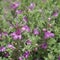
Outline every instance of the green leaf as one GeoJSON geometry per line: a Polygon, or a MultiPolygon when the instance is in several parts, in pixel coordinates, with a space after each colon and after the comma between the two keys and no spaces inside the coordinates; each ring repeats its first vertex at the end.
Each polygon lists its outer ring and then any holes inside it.
{"type": "Polygon", "coordinates": [[[48,56],[49,60],[54,60],[55,57],[54,57],[52,53],[48,53],[48,56]]]}

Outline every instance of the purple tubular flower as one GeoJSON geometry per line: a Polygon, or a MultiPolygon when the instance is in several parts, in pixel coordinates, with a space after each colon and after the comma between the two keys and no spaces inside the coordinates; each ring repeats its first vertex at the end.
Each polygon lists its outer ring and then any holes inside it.
{"type": "Polygon", "coordinates": [[[56,17],[58,16],[58,12],[57,11],[53,13],[53,16],[56,17]]]}
{"type": "Polygon", "coordinates": [[[60,60],[60,56],[58,56],[58,60],[60,60]]]}
{"type": "Polygon", "coordinates": [[[43,43],[43,45],[42,43],[40,47],[43,49],[47,49],[47,43],[43,43]]]}
{"type": "Polygon", "coordinates": [[[26,22],[28,21],[28,18],[25,16],[23,16],[23,21],[26,22]]]}
{"type": "Polygon", "coordinates": [[[23,11],[21,10],[16,10],[16,14],[22,14],[23,11]]]}
{"type": "Polygon", "coordinates": [[[35,7],[35,3],[31,3],[29,7],[29,10],[33,10],[35,7]]]}
{"type": "Polygon", "coordinates": [[[11,8],[16,9],[19,5],[19,3],[13,3],[11,6],[11,8]]]}
{"type": "Polygon", "coordinates": [[[3,56],[7,58],[9,56],[9,52],[5,52],[4,54],[5,55],[3,56]]]}
{"type": "Polygon", "coordinates": [[[27,40],[26,43],[27,45],[31,45],[32,41],[31,43],[31,40],[27,40]]]}
{"type": "Polygon", "coordinates": [[[21,39],[22,39],[21,31],[18,29],[18,30],[12,33],[11,34],[11,35],[14,40],[21,39]]]}
{"type": "Polygon", "coordinates": [[[23,60],[23,56],[22,56],[17,59],[19,60],[23,60]]]}
{"type": "Polygon", "coordinates": [[[21,30],[19,29],[17,29],[15,33],[18,35],[22,34],[21,33],[21,30]]]}
{"type": "Polygon", "coordinates": [[[44,39],[48,39],[49,38],[54,37],[54,33],[51,33],[51,31],[47,31],[45,32],[44,33],[44,39]]]}
{"type": "Polygon", "coordinates": [[[0,34],[0,38],[2,36],[1,32],[0,34]]]}
{"type": "Polygon", "coordinates": [[[36,27],[33,32],[35,36],[36,35],[39,35],[40,33],[36,27]]]}
{"type": "Polygon", "coordinates": [[[25,31],[30,32],[30,29],[28,25],[25,25],[22,27],[22,31],[25,31]]]}
{"type": "Polygon", "coordinates": [[[8,43],[7,48],[9,48],[13,50],[16,48],[11,44],[9,44],[8,43]]]}
{"type": "Polygon", "coordinates": [[[2,52],[6,51],[6,48],[3,46],[0,47],[0,52],[2,52]]]}
{"type": "Polygon", "coordinates": [[[5,36],[8,36],[8,33],[6,32],[1,33],[5,36]]]}
{"type": "Polygon", "coordinates": [[[24,51],[26,52],[22,55],[26,58],[28,58],[30,53],[29,51],[24,51]]]}

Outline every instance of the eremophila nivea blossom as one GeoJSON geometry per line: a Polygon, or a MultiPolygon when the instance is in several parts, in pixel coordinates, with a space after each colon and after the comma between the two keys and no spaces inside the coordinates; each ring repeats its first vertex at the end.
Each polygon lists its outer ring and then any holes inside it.
{"type": "Polygon", "coordinates": [[[16,10],[16,14],[22,14],[23,11],[21,10],[16,10]]]}
{"type": "Polygon", "coordinates": [[[8,58],[9,54],[10,56],[9,52],[6,51],[6,53],[5,51],[3,56],[7,58],[8,58]]]}
{"type": "Polygon", "coordinates": [[[26,43],[27,45],[31,45],[32,41],[31,43],[31,40],[27,40],[26,43]]]}
{"type": "Polygon", "coordinates": [[[39,35],[40,33],[38,29],[36,27],[33,31],[34,35],[39,35]]]}
{"type": "Polygon", "coordinates": [[[0,48],[0,52],[2,52],[6,51],[6,47],[2,46],[0,48]]]}
{"type": "Polygon", "coordinates": [[[44,33],[44,39],[48,39],[49,38],[54,37],[54,33],[50,32],[52,31],[47,31],[45,32],[44,33]]]}
{"type": "Polygon", "coordinates": [[[3,32],[2,35],[7,36],[8,36],[8,33],[7,32],[3,32]]]}
{"type": "Polygon", "coordinates": [[[12,4],[11,7],[12,9],[16,9],[19,5],[20,4],[16,2],[12,4]]]}
{"type": "Polygon", "coordinates": [[[30,32],[30,29],[28,25],[25,25],[22,27],[22,31],[25,31],[30,32]]]}
{"type": "Polygon", "coordinates": [[[9,44],[8,43],[7,48],[9,48],[13,50],[16,48],[11,44],[9,44]]]}
{"type": "Polygon", "coordinates": [[[56,10],[54,13],[53,11],[53,16],[56,17],[58,16],[58,12],[56,10]]]}
{"type": "Polygon", "coordinates": [[[25,16],[23,16],[23,21],[26,22],[28,21],[28,18],[25,16]]]}
{"type": "Polygon", "coordinates": [[[23,60],[23,58],[25,57],[21,56],[17,59],[19,60],[23,60]]]}
{"type": "Polygon", "coordinates": [[[31,3],[28,9],[29,10],[31,11],[32,10],[35,8],[35,3],[31,3]]]}
{"type": "Polygon", "coordinates": [[[12,33],[11,32],[11,37],[15,40],[20,39],[18,40],[22,39],[21,30],[18,29],[18,30],[12,33]]]}
{"type": "Polygon", "coordinates": [[[42,43],[40,47],[44,49],[48,48],[47,47],[47,43],[42,43]]]}
{"type": "Polygon", "coordinates": [[[58,60],[60,60],[60,56],[58,56],[58,60]]]}
{"type": "Polygon", "coordinates": [[[25,51],[23,55],[25,58],[28,58],[30,53],[29,51],[25,51]]]}

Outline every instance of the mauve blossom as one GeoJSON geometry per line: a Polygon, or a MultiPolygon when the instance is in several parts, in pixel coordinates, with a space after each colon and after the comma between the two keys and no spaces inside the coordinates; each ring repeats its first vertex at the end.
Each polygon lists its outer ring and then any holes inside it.
{"type": "Polygon", "coordinates": [[[44,49],[48,48],[47,47],[47,43],[42,43],[40,47],[44,49]]]}
{"type": "Polygon", "coordinates": [[[17,59],[19,60],[23,60],[24,57],[22,56],[17,59]]]}
{"type": "Polygon", "coordinates": [[[58,16],[58,12],[56,10],[53,14],[54,17],[57,17],[58,16]]]}
{"type": "Polygon", "coordinates": [[[11,44],[9,44],[8,43],[7,48],[13,49],[12,50],[16,48],[11,44]]]}
{"type": "Polygon", "coordinates": [[[4,54],[5,55],[3,56],[7,58],[9,56],[9,52],[5,52],[4,54]]]}
{"type": "Polygon", "coordinates": [[[31,10],[33,10],[35,7],[35,3],[31,3],[28,9],[31,10]]]}
{"type": "Polygon", "coordinates": [[[22,14],[23,11],[21,10],[16,10],[16,14],[22,14]]]}
{"type": "Polygon", "coordinates": [[[2,46],[0,48],[0,52],[2,52],[6,51],[6,47],[2,46]]]}
{"type": "Polygon", "coordinates": [[[21,39],[22,39],[21,31],[19,30],[16,31],[12,33],[11,34],[11,35],[14,40],[21,39]]]}
{"type": "Polygon", "coordinates": [[[50,32],[52,31],[47,31],[45,32],[44,33],[44,39],[48,39],[49,38],[54,37],[54,33],[50,32]]]}
{"type": "Polygon", "coordinates": [[[12,4],[11,7],[11,8],[16,9],[19,5],[20,4],[16,2],[12,4]]]}
{"type": "Polygon", "coordinates": [[[7,32],[3,32],[2,35],[7,36],[8,36],[8,33],[7,32]]]}
{"type": "Polygon", "coordinates": [[[28,25],[24,25],[21,30],[24,31],[30,32],[30,29],[28,25]]]}
{"type": "Polygon", "coordinates": [[[25,58],[28,58],[30,53],[29,51],[25,51],[23,55],[25,58]]]}
{"type": "Polygon", "coordinates": [[[58,60],[60,60],[60,56],[58,56],[58,60]]]}
{"type": "Polygon", "coordinates": [[[1,32],[0,34],[0,38],[2,36],[1,32]]]}
{"type": "Polygon", "coordinates": [[[19,29],[17,29],[15,33],[18,35],[22,34],[21,33],[21,30],[19,29]]]}
{"type": "Polygon", "coordinates": [[[23,21],[26,22],[28,21],[28,18],[25,16],[23,16],[23,21]]]}
{"type": "Polygon", "coordinates": [[[4,36],[8,36],[8,33],[6,32],[2,32],[1,34],[0,32],[0,37],[4,36]]]}
{"type": "Polygon", "coordinates": [[[31,45],[32,41],[31,43],[31,40],[27,40],[26,43],[27,45],[31,45]]]}
{"type": "Polygon", "coordinates": [[[34,35],[39,35],[40,33],[36,27],[33,31],[34,35]]]}

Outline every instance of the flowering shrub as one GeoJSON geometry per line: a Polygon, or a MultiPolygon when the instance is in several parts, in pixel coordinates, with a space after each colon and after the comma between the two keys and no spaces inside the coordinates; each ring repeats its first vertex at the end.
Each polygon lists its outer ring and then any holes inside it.
{"type": "Polygon", "coordinates": [[[60,60],[60,1],[58,0],[0,0],[0,60],[60,60]]]}

